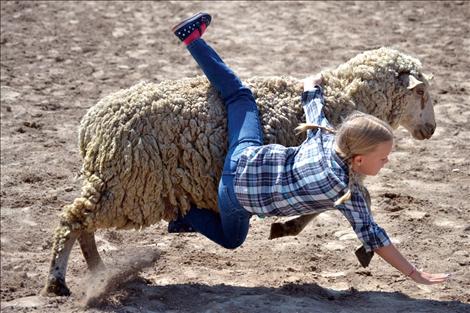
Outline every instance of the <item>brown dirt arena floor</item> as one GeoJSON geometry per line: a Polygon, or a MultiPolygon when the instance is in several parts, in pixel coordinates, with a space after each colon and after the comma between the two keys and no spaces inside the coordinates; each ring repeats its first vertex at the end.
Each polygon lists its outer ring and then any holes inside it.
{"type": "Polygon", "coordinates": [[[1,1],[1,312],[260,312],[435,312],[470,312],[470,171],[469,160],[470,124],[470,3],[465,1],[369,2],[307,2],[257,1],[163,2],[1,1]],[[81,165],[77,145],[77,130],[81,118],[89,108],[105,95],[144,80],[156,82],[201,74],[187,52],[169,30],[170,26],[192,13],[201,10],[210,12],[215,19],[205,36],[243,79],[257,75],[288,75],[301,78],[338,65],[364,50],[385,46],[392,46],[419,58],[427,72],[434,74],[432,89],[438,126],[435,135],[428,141],[412,140],[404,129],[398,129],[395,149],[390,162],[380,175],[368,181],[373,200],[374,216],[405,255],[419,267],[431,272],[450,272],[454,275],[448,283],[436,286],[416,285],[376,256],[368,269],[361,268],[353,253],[358,243],[345,219],[335,212],[323,214],[296,237],[268,240],[269,226],[276,218],[254,219],[246,244],[234,251],[224,250],[200,236],[192,234],[171,235],[166,233],[166,222],[138,231],[99,230],[97,236],[99,249],[111,273],[122,282],[106,293],[100,292],[100,284],[87,276],[86,265],[77,245],[72,252],[67,279],[73,294],[69,297],[43,298],[38,295],[47,274],[53,232],[62,206],[69,203],[80,193],[80,181],[76,177],[81,165]],[[146,266],[136,275],[128,265],[146,266]],[[84,307],[84,299],[98,298],[92,306],[84,307]],[[160,255],[156,262],[151,259],[157,251],[160,255]]]}

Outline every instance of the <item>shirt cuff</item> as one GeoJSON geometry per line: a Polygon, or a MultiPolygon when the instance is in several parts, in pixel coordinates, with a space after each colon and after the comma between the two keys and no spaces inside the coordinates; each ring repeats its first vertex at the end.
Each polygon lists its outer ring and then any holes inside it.
{"type": "Polygon", "coordinates": [[[315,85],[312,87],[306,90],[304,90],[304,92],[313,91],[319,89],[321,92],[322,90],[322,89],[321,85],[315,84],[317,85],[315,85]]]}
{"type": "Polygon", "coordinates": [[[376,227],[375,231],[368,236],[368,240],[364,240],[363,243],[365,250],[368,252],[375,250],[375,249],[387,246],[391,244],[391,241],[388,236],[386,232],[381,228],[377,226],[376,227]]]}
{"type": "Polygon", "coordinates": [[[312,88],[314,89],[307,90],[303,92],[301,98],[303,106],[304,105],[308,103],[314,99],[319,97],[323,95],[323,91],[321,86],[320,85],[316,85],[312,88]]]}

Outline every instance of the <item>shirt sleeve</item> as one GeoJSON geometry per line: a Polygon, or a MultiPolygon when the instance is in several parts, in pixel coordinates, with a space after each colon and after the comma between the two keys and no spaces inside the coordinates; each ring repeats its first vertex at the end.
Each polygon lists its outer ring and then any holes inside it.
{"type": "Polygon", "coordinates": [[[350,223],[358,238],[363,244],[367,252],[374,250],[378,248],[390,245],[391,242],[385,230],[378,226],[373,219],[369,208],[363,194],[360,192],[353,192],[351,199],[336,207],[346,218],[350,223]]]}
{"type": "MultiPolygon", "coordinates": [[[[313,89],[303,92],[302,97],[302,103],[304,110],[306,119],[306,123],[311,123],[316,124],[322,126],[331,127],[330,123],[327,120],[323,112],[324,100],[322,87],[316,84],[313,89]]],[[[307,137],[310,138],[314,132],[308,129],[307,133],[307,137]]]]}

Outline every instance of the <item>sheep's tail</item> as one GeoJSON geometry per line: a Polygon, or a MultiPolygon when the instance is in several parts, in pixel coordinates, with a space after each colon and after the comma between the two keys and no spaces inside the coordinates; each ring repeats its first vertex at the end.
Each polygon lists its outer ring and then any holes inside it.
{"type": "Polygon", "coordinates": [[[66,225],[71,230],[79,230],[93,231],[98,227],[94,224],[95,214],[97,211],[97,207],[101,197],[104,184],[101,178],[93,174],[89,175],[85,174],[86,177],[83,185],[81,195],[74,200],[72,204],[66,205],[64,207],[61,216],[61,225],[66,225]]]}
{"type": "Polygon", "coordinates": [[[94,212],[96,212],[97,204],[100,198],[100,194],[103,184],[102,180],[95,175],[91,175],[85,180],[86,182],[83,187],[81,196],[77,198],[70,204],[64,206],[60,217],[60,224],[56,228],[54,232],[54,242],[53,251],[58,253],[63,249],[65,244],[69,239],[72,233],[79,233],[83,231],[93,232],[96,228],[94,221],[94,212]]]}

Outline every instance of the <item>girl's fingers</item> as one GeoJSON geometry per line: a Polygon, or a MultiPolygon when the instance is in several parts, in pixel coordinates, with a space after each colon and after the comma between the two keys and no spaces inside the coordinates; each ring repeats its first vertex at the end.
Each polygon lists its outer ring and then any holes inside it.
{"type": "Polygon", "coordinates": [[[431,277],[434,278],[448,278],[449,276],[449,274],[444,273],[441,273],[437,274],[431,274],[431,277]]]}
{"type": "Polygon", "coordinates": [[[447,280],[447,278],[431,278],[433,279],[429,279],[429,281],[436,283],[443,282],[447,280]]]}
{"type": "Polygon", "coordinates": [[[448,280],[450,276],[450,275],[445,273],[433,274],[427,273],[423,273],[423,278],[429,282],[431,284],[435,284],[444,282],[448,280]]]}

